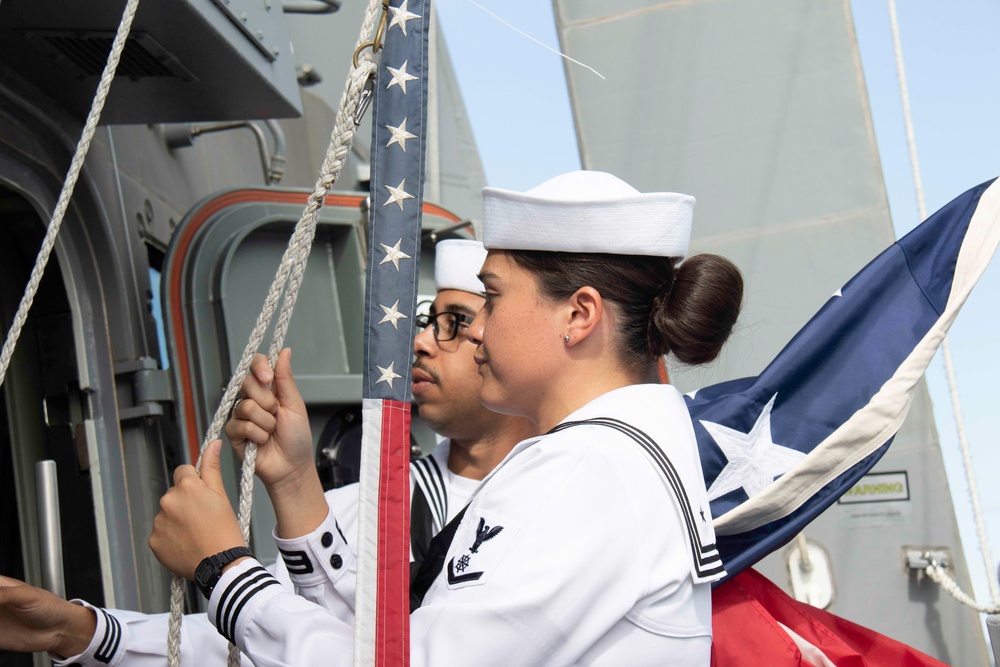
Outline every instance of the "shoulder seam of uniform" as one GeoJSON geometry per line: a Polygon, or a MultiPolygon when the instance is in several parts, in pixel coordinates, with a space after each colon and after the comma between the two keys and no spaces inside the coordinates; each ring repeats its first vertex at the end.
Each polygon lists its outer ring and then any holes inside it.
{"type": "Polygon", "coordinates": [[[636,442],[658,469],[677,499],[690,541],[694,568],[699,577],[708,577],[726,573],[716,544],[703,545],[688,495],[685,490],[682,479],[670,460],[650,436],[641,430],[625,422],[612,418],[600,417],[571,422],[565,422],[555,427],[550,433],[558,432],[570,427],[586,425],[603,426],[617,430],[636,442]]]}

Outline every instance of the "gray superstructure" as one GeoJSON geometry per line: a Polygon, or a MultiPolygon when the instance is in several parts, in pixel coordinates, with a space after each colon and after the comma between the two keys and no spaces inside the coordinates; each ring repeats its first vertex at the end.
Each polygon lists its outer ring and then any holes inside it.
{"type": "MultiPolygon", "coordinates": [[[[644,191],[669,189],[693,194],[699,199],[692,250],[721,253],[738,263],[746,280],[746,306],[737,330],[721,360],[705,371],[671,367],[670,379],[685,392],[721,380],[756,375],[841,285],[894,239],[849,4],[846,0],[796,1],[689,0],[685,2],[553,0],[562,51],[603,73],[605,81],[576,66],[565,68],[584,168],[611,171],[644,191]]],[[[892,447],[871,473],[892,473],[891,477],[865,477],[870,492],[833,506],[803,531],[810,547],[830,556],[833,596],[827,610],[903,641],[952,665],[984,664],[988,661],[977,615],[906,568],[906,548],[936,547],[948,553],[961,587],[971,589],[926,388],[922,386],[892,447]]],[[[794,541],[759,564],[758,569],[791,593],[798,544],[794,541]]]]}
{"type": "MultiPolygon", "coordinates": [[[[316,181],[357,40],[365,3],[345,3],[338,13],[285,14],[280,1],[146,0],[140,3],[119,71],[38,295],[0,395],[0,572],[40,584],[34,467],[38,460],[56,460],[66,595],[121,608],[158,612],[168,609],[169,575],[153,558],[146,542],[171,470],[195,451],[245,341],[292,227],[316,181]]],[[[0,13],[0,327],[7,333],[56,200],[125,0],[72,3],[59,0],[3,0],[0,13]]],[[[307,281],[288,335],[302,373],[317,441],[318,460],[336,462],[339,444],[353,437],[352,410],[359,409],[365,228],[370,121],[365,121],[321,220],[307,281]]],[[[425,231],[443,230],[478,214],[485,178],[440,31],[431,41],[432,66],[425,231]]],[[[266,502],[258,504],[256,535],[270,534],[266,502]]],[[[421,272],[422,293],[432,293],[432,261],[421,272]]],[[[2,655],[0,663],[33,664],[30,656],[2,655]]],[[[285,2],[302,7],[324,9],[321,2],[285,2]]],[[[423,248],[431,261],[434,243],[428,237],[423,248]]],[[[468,234],[468,227],[441,233],[468,234]]]]}

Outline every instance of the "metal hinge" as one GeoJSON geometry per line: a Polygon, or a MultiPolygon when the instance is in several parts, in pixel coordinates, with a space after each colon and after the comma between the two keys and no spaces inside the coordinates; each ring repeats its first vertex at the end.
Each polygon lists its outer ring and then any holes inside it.
{"type": "Polygon", "coordinates": [[[172,403],[174,399],[170,377],[167,371],[158,368],[157,360],[147,357],[142,357],[135,360],[117,363],[114,368],[119,406],[119,415],[120,421],[144,418],[160,417],[164,414],[163,403],[172,403]],[[131,392],[122,390],[130,387],[131,392]]]}

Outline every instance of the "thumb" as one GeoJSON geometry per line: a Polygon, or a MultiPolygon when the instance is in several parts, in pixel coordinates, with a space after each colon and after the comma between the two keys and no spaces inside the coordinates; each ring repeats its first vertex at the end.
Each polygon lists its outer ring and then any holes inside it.
{"type": "Polygon", "coordinates": [[[213,440],[206,449],[203,455],[200,475],[202,480],[210,489],[224,495],[225,491],[222,477],[220,460],[221,456],[221,440],[213,440]]]}
{"type": "Polygon", "coordinates": [[[0,575],[0,587],[6,587],[24,585],[24,582],[13,578],[0,575]]]}
{"type": "Polygon", "coordinates": [[[299,413],[305,413],[305,407],[291,371],[291,356],[292,352],[290,348],[285,348],[280,353],[276,361],[274,371],[274,389],[281,405],[299,413]]]}

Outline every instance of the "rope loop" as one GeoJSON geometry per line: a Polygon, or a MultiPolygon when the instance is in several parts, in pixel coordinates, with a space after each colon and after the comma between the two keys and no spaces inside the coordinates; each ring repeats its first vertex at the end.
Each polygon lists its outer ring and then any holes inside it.
{"type": "Polygon", "coordinates": [[[949,576],[944,568],[940,565],[930,564],[924,571],[929,578],[937,583],[954,598],[959,602],[981,613],[992,614],[996,614],[1000,613],[1000,605],[994,604],[982,604],[978,603],[972,598],[961,590],[957,582],[949,576]]]}

